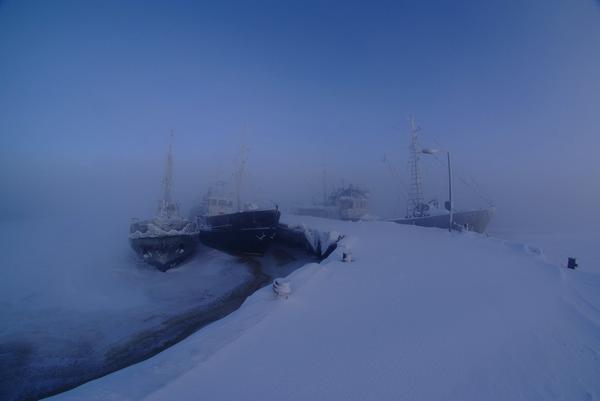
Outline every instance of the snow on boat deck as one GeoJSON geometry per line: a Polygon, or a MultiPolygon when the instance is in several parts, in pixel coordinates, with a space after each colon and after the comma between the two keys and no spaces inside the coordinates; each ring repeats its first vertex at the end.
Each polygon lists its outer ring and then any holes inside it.
{"type": "Polygon", "coordinates": [[[309,264],[289,276],[293,292],[289,299],[277,299],[268,286],[254,293],[236,312],[210,325],[153,358],[54,397],[58,400],[342,400],[538,400],[570,400],[599,399],[600,389],[600,275],[590,272],[565,270],[547,262],[538,250],[471,233],[459,233],[381,222],[344,222],[300,216],[283,216],[284,222],[346,234],[339,247],[351,250],[355,262],[342,263],[336,251],[322,264],[309,264]]]}

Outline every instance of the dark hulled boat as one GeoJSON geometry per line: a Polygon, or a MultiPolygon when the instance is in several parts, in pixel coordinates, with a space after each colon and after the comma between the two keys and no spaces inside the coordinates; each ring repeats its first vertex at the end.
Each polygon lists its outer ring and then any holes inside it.
{"type": "Polygon", "coordinates": [[[246,204],[243,208],[240,197],[243,175],[246,162],[246,147],[242,146],[237,162],[237,167],[233,174],[235,191],[235,196],[226,190],[226,183],[221,181],[212,186],[205,195],[202,203],[194,212],[198,224],[200,241],[208,246],[233,255],[240,256],[248,255],[255,256],[263,256],[276,235],[276,230],[280,217],[280,213],[277,207],[273,209],[258,209],[254,204],[246,204]]]}
{"type": "Polygon", "coordinates": [[[166,221],[156,217],[156,219],[132,222],[130,229],[130,242],[131,246],[138,256],[147,263],[155,267],[163,272],[177,266],[194,253],[197,244],[195,224],[183,219],[170,219],[166,221]]]}
{"type": "Polygon", "coordinates": [[[167,157],[165,178],[163,182],[164,188],[163,199],[159,202],[158,214],[154,218],[140,221],[134,220],[130,227],[129,241],[132,248],[141,259],[147,263],[154,266],[163,272],[178,265],[194,253],[197,242],[197,224],[180,216],[178,205],[171,200],[172,166],[172,145],[170,145],[167,157]]]}
{"type": "Polygon", "coordinates": [[[276,208],[264,210],[250,210],[232,213],[208,216],[202,217],[199,227],[199,237],[201,242],[210,247],[235,255],[254,255],[263,256],[276,235],[276,229],[280,216],[280,211],[276,208]]]}

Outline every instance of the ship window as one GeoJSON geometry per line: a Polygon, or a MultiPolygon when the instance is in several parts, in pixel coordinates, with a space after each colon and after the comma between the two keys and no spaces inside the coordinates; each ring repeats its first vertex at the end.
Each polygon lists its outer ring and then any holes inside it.
{"type": "Polygon", "coordinates": [[[219,200],[219,204],[220,206],[224,206],[228,204],[227,203],[225,200],[219,200]]]}
{"type": "Polygon", "coordinates": [[[216,200],[215,199],[211,199],[210,202],[211,205],[216,205],[216,200]]]}

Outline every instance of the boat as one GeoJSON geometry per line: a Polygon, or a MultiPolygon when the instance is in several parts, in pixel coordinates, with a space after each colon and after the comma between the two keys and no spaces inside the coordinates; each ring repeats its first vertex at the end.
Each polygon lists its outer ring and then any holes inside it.
{"type": "Polygon", "coordinates": [[[335,219],[356,221],[366,219],[370,216],[368,206],[369,193],[368,190],[351,185],[339,187],[326,196],[321,204],[316,204],[308,206],[299,206],[294,209],[295,214],[335,219]]]}
{"type": "Polygon", "coordinates": [[[204,196],[202,204],[194,212],[199,231],[198,237],[203,244],[221,251],[237,256],[263,256],[276,236],[276,230],[281,214],[278,208],[260,209],[254,204],[241,205],[240,196],[241,183],[245,162],[245,150],[243,146],[239,166],[234,175],[235,181],[235,196],[225,191],[225,183],[221,181],[211,187],[204,196]]]}
{"type": "Polygon", "coordinates": [[[238,256],[263,256],[276,236],[276,230],[280,217],[280,210],[276,209],[248,210],[218,215],[206,215],[199,227],[199,237],[201,242],[208,246],[227,253],[238,256]]]}
{"type": "MultiPolygon", "coordinates": [[[[479,233],[484,233],[488,225],[495,213],[495,208],[483,208],[479,209],[453,212],[453,220],[452,229],[460,231],[471,231],[479,233]]],[[[450,229],[449,213],[447,210],[443,210],[431,208],[420,216],[407,217],[391,220],[394,222],[402,224],[415,225],[425,227],[433,227],[445,229],[450,229]]]]}
{"type": "Polygon", "coordinates": [[[406,217],[394,219],[390,221],[402,224],[441,228],[450,230],[471,231],[483,234],[495,213],[495,208],[491,205],[486,208],[467,210],[455,210],[452,201],[452,175],[449,152],[432,149],[422,148],[419,142],[419,136],[420,128],[416,126],[413,119],[411,119],[411,134],[409,166],[410,174],[410,184],[408,196],[406,217]],[[440,207],[439,202],[435,199],[428,202],[424,201],[422,178],[420,166],[420,154],[434,154],[439,152],[446,153],[448,162],[449,192],[449,200],[444,203],[444,208],[440,207]]]}
{"type": "Polygon", "coordinates": [[[129,240],[131,246],[137,255],[145,262],[164,272],[179,265],[193,254],[196,248],[198,231],[196,223],[188,219],[183,218],[180,214],[178,204],[172,200],[171,194],[172,180],[172,142],[173,134],[171,134],[171,142],[169,146],[166,163],[166,170],[163,182],[163,197],[159,202],[158,213],[154,218],[143,220],[133,219],[130,228],[129,240]]]}

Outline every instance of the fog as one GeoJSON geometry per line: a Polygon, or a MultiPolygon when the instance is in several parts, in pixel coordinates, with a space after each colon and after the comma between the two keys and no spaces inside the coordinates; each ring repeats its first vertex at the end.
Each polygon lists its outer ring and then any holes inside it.
{"type": "MultiPolygon", "coordinates": [[[[406,211],[402,183],[407,183],[408,117],[413,115],[423,130],[422,145],[448,148],[454,158],[457,208],[483,207],[490,198],[498,212],[491,226],[554,231],[572,229],[593,232],[600,220],[600,159],[598,155],[600,116],[600,6],[593,1],[569,2],[554,0],[547,2],[431,2],[422,5],[417,2],[288,2],[196,4],[191,2],[68,2],[5,1],[0,4],[0,220],[7,220],[90,214],[127,223],[130,217],[149,217],[154,213],[160,194],[169,130],[175,130],[174,196],[187,212],[216,179],[230,180],[241,144],[248,146],[247,165],[242,195],[245,201],[279,205],[283,209],[322,198],[325,170],[328,189],[343,182],[369,188],[373,214],[386,218],[401,216],[406,211]]],[[[444,164],[423,156],[426,197],[445,199],[447,184],[444,164]]]]}

